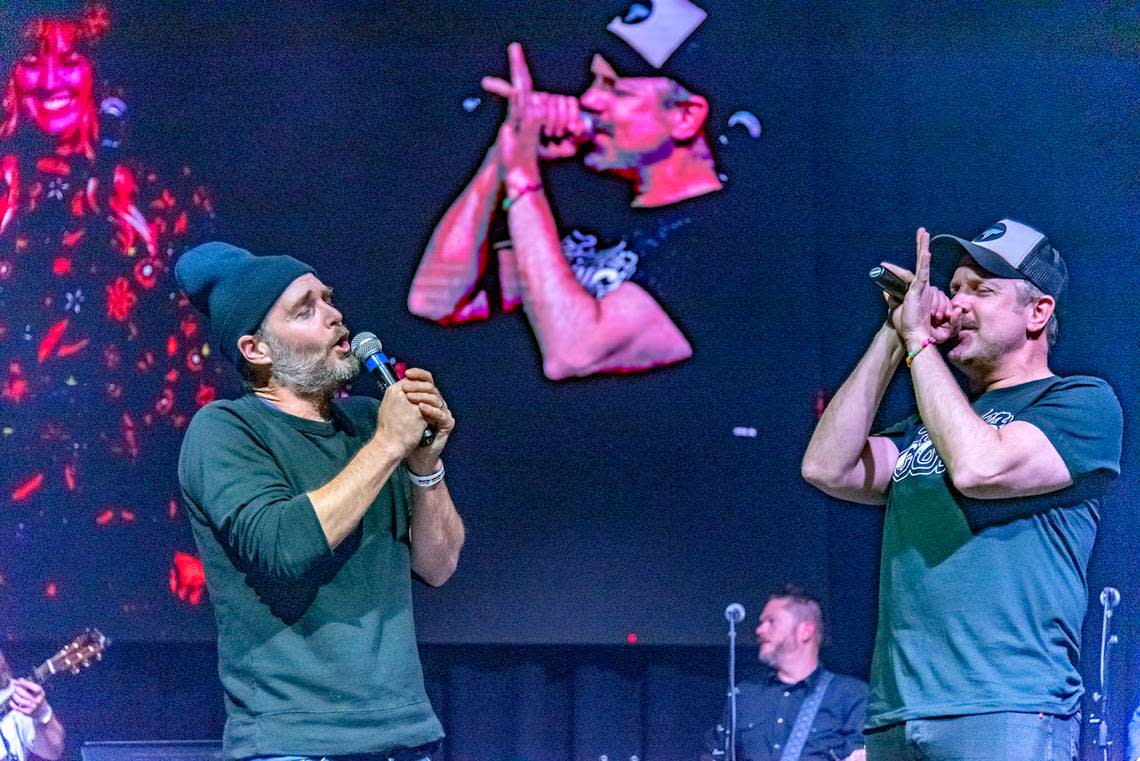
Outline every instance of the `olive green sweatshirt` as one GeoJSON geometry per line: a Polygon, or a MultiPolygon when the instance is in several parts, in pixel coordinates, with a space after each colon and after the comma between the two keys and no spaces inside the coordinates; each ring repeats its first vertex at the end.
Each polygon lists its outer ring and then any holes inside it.
{"type": "Polygon", "coordinates": [[[426,696],[413,625],[409,536],[411,497],[403,465],[394,472],[355,530],[334,550],[329,548],[307,493],[331,481],[374,433],[378,401],[364,396],[336,400],[331,422],[318,422],[289,415],[250,395],[209,404],[195,415],[184,438],[179,463],[179,478],[206,575],[207,587],[217,620],[220,675],[226,698],[224,750],[227,759],[266,755],[343,755],[417,746],[440,739],[444,734],[426,696]]]}

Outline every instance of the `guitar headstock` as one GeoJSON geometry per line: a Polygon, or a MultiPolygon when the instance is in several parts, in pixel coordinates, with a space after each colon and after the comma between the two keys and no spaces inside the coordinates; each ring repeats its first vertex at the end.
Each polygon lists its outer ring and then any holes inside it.
{"type": "Polygon", "coordinates": [[[87,668],[93,663],[102,659],[104,651],[110,644],[110,640],[97,629],[91,628],[85,630],[63,647],[51,658],[45,663],[50,673],[60,673],[68,671],[76,675],[82,669],[87,668]]]}

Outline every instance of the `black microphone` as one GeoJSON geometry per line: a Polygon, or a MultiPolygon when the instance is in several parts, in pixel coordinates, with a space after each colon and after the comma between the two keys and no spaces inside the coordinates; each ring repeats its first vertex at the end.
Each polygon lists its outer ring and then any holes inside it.
{"type": "Polygon", "coordinates": [[[873,282],[877,285],[884,291],[900,302],[904,299],[909,286],[908,284],[892,271],[882,266],[876,266],[870,270],[869,275],[873,282]]]}
{"type": "MultiPolygon", "coordinates": [[[[399,381],[389,365],[388,358],[383,352],[381,341],[371,332],[362,332],[355,335],[351,341],[351,350],[367,371],[376,376],[379,384],[385,390],[399,381]]],[[[424,431],[419,446],[424,447],[428,446],[433,442],[435,435],[435,430],[428,426],[424,431]]]]}
{"type": "Polygon", "coordinates": [[[741,603],[731,603],[726,608],[724,613],[726,620],[732,623],[738,623],[742,621],[746,614],[745,609],[741,603]]]}
{"type": "Polygon", "coordinates": [[[1109,610],[1113,609],[1120,603],[1121,599],[1120,593],[1116,588],[1110,587],[1105,587],[1101,593],[1100,598],[1100,602],[1102,606],[1109,610]]]}

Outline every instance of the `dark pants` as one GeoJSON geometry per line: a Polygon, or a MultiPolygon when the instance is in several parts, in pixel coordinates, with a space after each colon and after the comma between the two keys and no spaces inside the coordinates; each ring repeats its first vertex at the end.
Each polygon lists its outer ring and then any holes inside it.
{"type": "Polygon", "coordinates": [[[913,720],[869,731],[866,735],[867,761],[1075,761],[1077,757],[1081,722],[1079,714],[1069,717],[1026,713],[1007,712],[913,720]]]}

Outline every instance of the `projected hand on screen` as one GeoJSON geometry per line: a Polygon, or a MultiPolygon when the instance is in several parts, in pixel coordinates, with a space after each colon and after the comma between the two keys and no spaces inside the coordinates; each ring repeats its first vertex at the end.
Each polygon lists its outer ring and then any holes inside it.
{"type": "Polygon", "coordinates": [[[171,594],[192,606],[196,606],[201,603],[206,590],[204,569],[201,560],[195,556],[184,552],[176,552],[173,557],[169,574],[169,586],[171,594]]]}
{"type": "Polygon", "coordinates": [[[635,182],[635,207],[663,206],[721,189],[703,131],[708,102],[666,77],[622,77],[599,55],[590,66],[595,79],[579,99],[536,91],[521,45],[512,44],[508,51],[510,79],[484,78],[484,89],[508,99],[508,113],[482,166],[436,227],[418,268],[407,300],[411,312],[447,325],[488,318],[492,306],[480,281],[487,268],[487,232],[501,196],[511,240],[497,251],[503,305],[508,311],[521,302],[540,347],[543,373],[552,380],[608,372],[635,372],[682,361],[693,354],[689,342],[653,296],[637,283],[625,279],[613,288],[592,289],[571,266],[543,187],[539,159],[564,157],[585,147],[585,165],[593,171],[612,172],[635,182]]]}
{"type": "MultiPolygon", "coordinates": [[[[590,129],[575,97],[550,93],[533,91],[525,61],[519,62],[525,75],[525,91],[518,91],[513,83],[497,78],[485,77],[481,84],[487,92],[506,98],[519,114],[527,113],[540,129],[541,136],[533,150],[539,159],[549,160],[567,158],[576,154],[590,129]]],[[[496,145],[501,157],[504,152],[512,155],[507,162],[513,159],[515,137],[510,134],[504,135],[503,130],[508,128],[509,122],[500,129],[499,139],[496,145]]]]}

